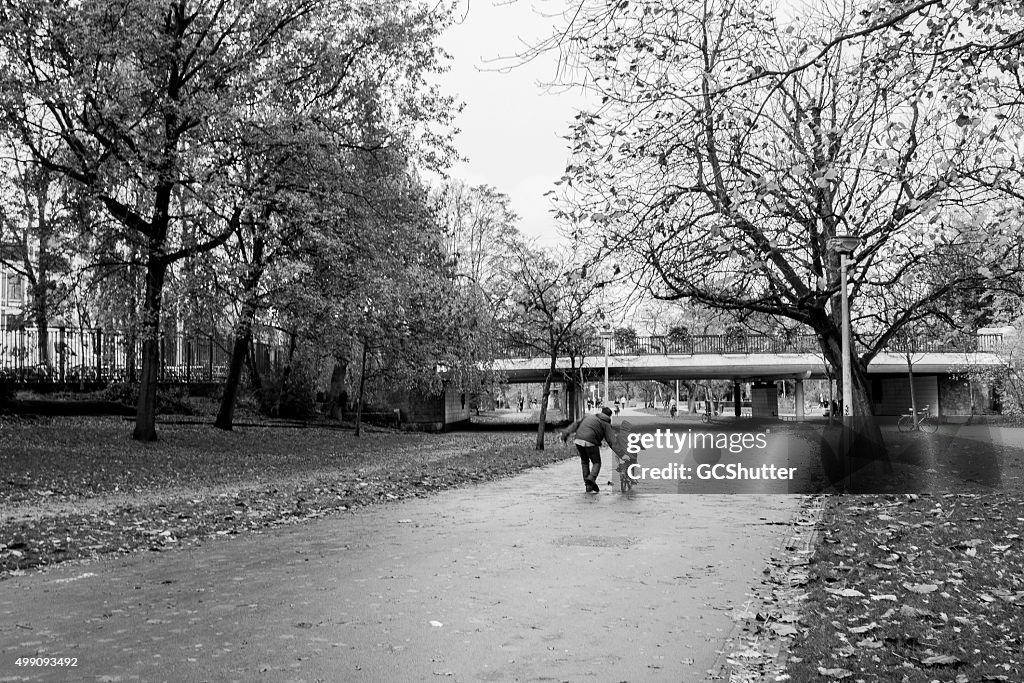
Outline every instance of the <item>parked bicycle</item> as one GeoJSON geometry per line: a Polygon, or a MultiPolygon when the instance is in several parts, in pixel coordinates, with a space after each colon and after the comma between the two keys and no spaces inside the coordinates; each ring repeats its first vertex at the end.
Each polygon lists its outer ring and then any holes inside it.
{"type": "Polygon", "coordinates": [[[908,413],[900,417],[898,423],[898,429],[902,432],[918,430],[928,433],[932,433],[936,431],[938,426],[937,420],[930,414],[929,405],[917,411],[916,429],[913,410],[908,410],[908,413]]]}
{"type": "Polygon", "coordinates": [[[628,470],[629,466],[637,462],[637,456],[634,454],[628,454],[620,460],[617,469],[620,479],[620,491],[625,493],[631,490],[638,480],[630,476],[628,470]]]}

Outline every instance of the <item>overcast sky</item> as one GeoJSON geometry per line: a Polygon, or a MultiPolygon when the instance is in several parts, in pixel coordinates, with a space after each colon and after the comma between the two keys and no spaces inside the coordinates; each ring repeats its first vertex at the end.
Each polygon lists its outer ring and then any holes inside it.
{"type": "Polygon", "coordinates": [[[557,241],[548,197],[542,196],[563,173],[567,160],[566,142],[570,121],[584,100],[578,92],[549,93],[539,84],[554,80],[558,61],[554,55],[503,71],[495,61],[521,53],[525,45],[549,34],[555,21],[538,13],[552,14],[565,5],[565,0],[542,2],[527,0],[462,0],[456,25],[442,38],[442,45],[452,56],[451,70],[443,81],[443,87],[466,104],[457,124],[461,131],[454,144],[468,160],[451,169],[451,175],[472,185],[488,183],[511,197],[513,208],[521,216],[520,230],[549,246],[557,241]]]}

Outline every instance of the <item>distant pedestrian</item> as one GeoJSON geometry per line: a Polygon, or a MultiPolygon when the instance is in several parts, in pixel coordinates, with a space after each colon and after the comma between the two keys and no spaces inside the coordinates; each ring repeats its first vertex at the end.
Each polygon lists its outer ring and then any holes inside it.
{"type": "Polygon", "coordinates": [[[524,406],[524,397],[520,395],[518,402],[518,411],[522,413],[524,406]]]}
{"type": "Polygon", "coordinates": [[[677,411],[677,403],[675,398],[670,398],[670,405],[669,410],[671,418],[675,418],[677,411]]]}
{"type": "Polygon", "coordinates": [[[562,443],[566,443],[570,435],[577,434],[574,443],[580,456],[583,479],[587,493],[596,493],[600,491],[597,481],[601,467],[600,445],[603,440],[610,446],[614,445],[617,435],[615,428],[611,424],[612,409],[604,406],[599,413],[586,415],[572,423],[559,436],[562,443]]]}

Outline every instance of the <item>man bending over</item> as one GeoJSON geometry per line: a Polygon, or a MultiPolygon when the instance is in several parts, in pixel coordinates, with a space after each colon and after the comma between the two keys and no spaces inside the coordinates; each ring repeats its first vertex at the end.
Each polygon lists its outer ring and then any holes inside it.
{"type": "Polygon", "coordinates": [[[572,423],[560,435],[561,442],[565,444],[571,434],[576,433],[575,443],[581,460],[582,474],[587,492],[597,493],[600,491],[597,480],[601,467],[600,446],[602,439],[612,447],[617,437],[616,429],[611,426],[612,409],[604,406],[599,413],[586,415],[572,423]]]}

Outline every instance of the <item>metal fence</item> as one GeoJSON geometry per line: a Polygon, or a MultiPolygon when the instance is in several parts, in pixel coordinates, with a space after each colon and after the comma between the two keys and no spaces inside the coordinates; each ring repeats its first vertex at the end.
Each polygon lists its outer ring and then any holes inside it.
{"type": "MultiPolygon", "coordinates": [[[[100,329],[61,328],[47,328],[42,344],[40,331],[34,327],[0,331],[0,379],[23,384],[104,384],[138,381],[141,371],[142,343],[138,336],[100,329]]],[[[211,335],[165,335],[160,338],[160,383],[215,383],[225,381],[230,360],[230,338],[211,335]]],[[[280,346],[256,340],[253,345],[253,356],[258,373],[265,374],[282,362],[284,350],[280,346]]]]}
{"type": "MultiPolygon", "coordinates": [[[[745,354],[820,353],[820,347],[816,336],[808,334],[785,336],[771,336],[740,334],[723,334],[719,335],[696,335],[681,337],[656,336],[609,340],[609,355],[618,356],[683,355],[718,354],[745,354]]],[[[1002,336],[998,334],[966,335],[949,340],[905,340],[895,341],[886,346],[886,351],[901,353],[957,353],[996,352],[1001,348],[1002,336]]],[[[546,353],[527,344],[508,344],[499,351],[499,358],[531,358],[544,357],[546,353]]],[[[593,358],[604,354],[604,345],[599,339],[587,346],[583,355],[593,358]]]]}

